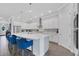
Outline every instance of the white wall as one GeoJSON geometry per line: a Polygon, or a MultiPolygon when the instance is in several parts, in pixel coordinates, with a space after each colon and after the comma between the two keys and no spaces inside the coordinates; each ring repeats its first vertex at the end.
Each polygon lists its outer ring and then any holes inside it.
{"type": "Polygon", "coordinates": [[[59,34],[57,34],[56,32],[52,31],[50,32],[50,30],[48,31],[48,34],[50,36],[50,41],[58,43],[59,45],[62,45],[64,47],[70,50],[70,51],[76,54],[77,53],[77,50],[74,44],[74,36],[73,35],[75,34],[73,32],[74,31],[73,25],[75,25],[73,24],[74,22],[73,21],[74,21],[75,16],[77,12],[77,8],[76,8],[77,7],[77,4],[70,4],[61,10],[60,10],[58,14],[59,16],[56,17],[52,17],[47,21],[47,23],[46,23],[46,21],[44,22],[44,25],[45,27],[44,28],[49,28],[49,29],[58,28],[59,29],[59,34]],[[57,20],[57,22],[55,20],[57,20]],[[51,21],[50,20],[51,19],[51,21]],[[49,23],[51,23],[49,24],[49,23]],[[45,24],[47,24],[45,25],[45,24]],[[56,25],[54,26],[54,25],[56,25]],[[55,27],[55,26],[57,26],[55,27]],[[54,21],[53,20],[54,20],[54,21]],[[53,21],[53,22],[52,21],[53,21]],[[55,22],[54,21],[55,21],[55,22]]]}
{"type": "Polygon", "coordinates": [[[51,14],[54,15],[49,18],[46,18],[46,19],[42,21],[43,29],[47,29],[47,31],[45,31],[49,36],[49,40],[52,42],[56,42],[57,44],[58,40],[58,34],[56,33],[56,29],[58,29],[58,15],[55,15],[51,14]]]}
{"type": "Polygon", "coordinates": [[[76,50],[74,46],[73,32],[73,27],[74,13],[74,7],[73,9],[74,5],[72,4],[71,4],[65,9],[63,10],[65,11],[61,10],[63,11],[59,13],[59,42],[58,43],[63,46],[70,50],[72,52],[76,53],[76,50]]]}
{"type": "MultiPolygon", "coordinates": [[[[56,34],[56,30],[55,32],[53,28],[52,31],[48,30],[47,33],[48,36],[49,34],[49,41],[52,42],[58,43],[59,39],[58,37],[59,37],[57,33],[56,34]]],[[[46,32],[46,31],[45,30],[45,32],[46,32]]]]}
{"type": "Polygon", "coordinates": [[[33,22],[35,23],[26,24],[28,25],[27,29],[38,29],[38,27],[39,23],[37,22],[33,22]]]}
{"type": "Polygon", "coordinates": [[[56,15],[54,16],[53,16],[42,21],[43,30],[44,29],[57,29],[58,27],[58,16],[56,15]]]}

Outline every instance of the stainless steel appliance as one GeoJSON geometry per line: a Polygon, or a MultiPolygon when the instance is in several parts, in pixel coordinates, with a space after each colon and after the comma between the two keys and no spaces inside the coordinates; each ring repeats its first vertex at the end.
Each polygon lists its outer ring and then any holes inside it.
{"type": "Polygon", "coordinates": [[[77,13],[74,19],[74,43],[76,48],[78,49],[78,15],[77,13]]]}

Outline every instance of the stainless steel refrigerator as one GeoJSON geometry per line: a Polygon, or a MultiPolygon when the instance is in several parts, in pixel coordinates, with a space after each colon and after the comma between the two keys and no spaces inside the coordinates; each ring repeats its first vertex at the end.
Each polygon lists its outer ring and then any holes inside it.
{"type": "Polygon", "coordinates": [[[77,13],[74,19],[74,44],[77,50],[78,48],[78,15],[77,13]]]}

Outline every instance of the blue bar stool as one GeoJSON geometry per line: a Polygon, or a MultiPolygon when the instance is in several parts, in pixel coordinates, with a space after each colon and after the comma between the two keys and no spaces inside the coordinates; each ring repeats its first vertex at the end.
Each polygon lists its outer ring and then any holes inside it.
{"type": "Polygon", "coordinates": [[[6,32],[6,37],[9,42],[9,43],[14,44],[16,44],[16,36],[15,35],[11,35],[11,33],[10,32],[6,32]]]}
{"type": "Polygon", "coordinates": [[[10,35],[8,38],[9,43],[14,44],[12,45],[16,44],[16,36],[14,35],[10,35]]]}
{"type": "Polygon", "coordinates": [[[16,53],[16,36],[14,35],[7,35],[6,37],[9,43],[8,46],[9,50],[12,55],[15,55],[16,53]]]}
{"type": "Polygon", "coordinates": [[[25,53],[24,52],[26,51],[24,50],[30,47],[32,47],[32,52],[33,50],[33,40],[28,40],[24,38],[19,37],[18,36],[16,40],[17,42],[17,46],[19,50],[20,48],[22,52],[21,53],[22,56],[25,56],[25,53]]]}

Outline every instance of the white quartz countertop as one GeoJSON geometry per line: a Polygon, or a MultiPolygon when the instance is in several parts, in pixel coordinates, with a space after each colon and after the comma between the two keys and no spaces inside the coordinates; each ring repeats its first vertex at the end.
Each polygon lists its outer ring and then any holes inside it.
{"type": "Polygon", "coordinates": [[[12,33],[15,35],[26,38],[36,39],[40,39],[45,37],[49,35],[42,33],[12,33]]]}
{"type": "MultiPolygon", "coordinates": [[[[39,33],[33,33],[35,32],[30,33],[25,32],[21,33],[14,33],[12,34],[16,35],[20,37],[29,38],[31,38],[32,41],[33,39],[33,54],[37,56],[41,56],[46,55],[44,54],[48,51],[49,45],[49,41],[48,34],[45,34],[41,32],[42,33],[37,32],[39,33]]],[[[29,40],[30,40],[30,39],[29,39],[29,40]]]]}

